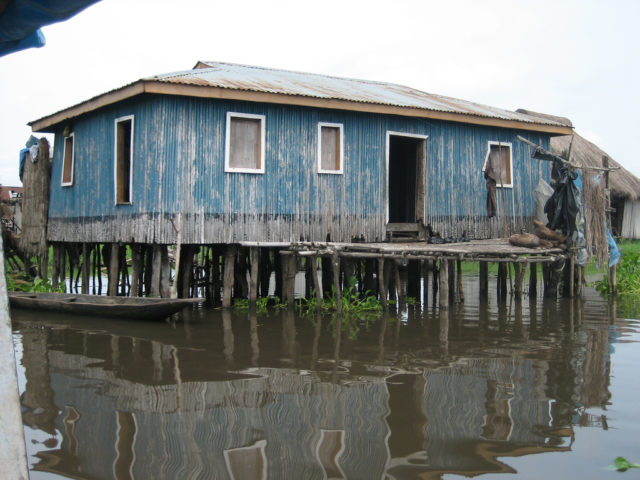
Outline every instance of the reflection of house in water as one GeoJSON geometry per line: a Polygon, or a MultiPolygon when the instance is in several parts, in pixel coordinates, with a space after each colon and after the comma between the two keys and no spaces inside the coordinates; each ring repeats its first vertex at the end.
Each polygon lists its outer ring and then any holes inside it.
{"type": "MultiPolygon", "coordinates": [[[[389,366],[377,362],[377,352],[372,352],[371,362],[340,361],[320,354],[315,369],[238,366],[237,373],[228,373],[223,363],[234,356],[233,335],[226,337],[225,353],[96,331],[61,329],[22,328],[29,405],[29,412],[38,407],[51,411],[56,430],[63,435],[59,448],[38,454],[41,460],[36,469],[62,473],[73,478],[206,478],[236,479],[303,478],[308,479],[439,478],[445,471],[473,475],[489,472],[509,472],[511,468],[497,458],[571,449],[572,427],[557,403],[574,410],[580,400],[607,401],[607,327],[581,332],[581,341],[546,347],[539,352],[492,347],[465,357],[457,356],[454,344],[449,347],[450,362],[425,361],[389,366]],[[580,380],[568,388],[562,372],[580,380]],[[37,358],[47,358],[49,372],[44,372],[37,358]]],[[[280,352],[291,352],[296,348],[285,343],[314,338],[312,326],[282,321],[280,352]]],[[[250,342],[236,330],[235,345],[258,349],[257,337],[250,342]]],[[[262,343],[260,352],[275,347],[262,343]]]]}

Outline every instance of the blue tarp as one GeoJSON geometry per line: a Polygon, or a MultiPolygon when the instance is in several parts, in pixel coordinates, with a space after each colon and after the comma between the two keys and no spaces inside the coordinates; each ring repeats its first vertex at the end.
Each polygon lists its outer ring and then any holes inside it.
{"type": "Polygon", "coordinates": [[[0,57],[26,48],[41,47],[46,43],[40,27],[65,20],[99,0],[10,0],[4,11],[0,12],[0,57]]]}

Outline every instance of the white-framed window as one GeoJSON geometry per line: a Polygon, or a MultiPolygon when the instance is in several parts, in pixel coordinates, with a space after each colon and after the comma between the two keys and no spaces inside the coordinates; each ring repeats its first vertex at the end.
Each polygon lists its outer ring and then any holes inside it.
{"type": "Polygon", "coordinates": [[[488,147],[483,168],[483,172],[494,179],[497,187],[513,188],[512,144],[508,142],[488,141],[488,147]]]}
{"type": "Polygon", "coordinates": [[[116,204],[132,204],[132,186],[134,134],[134,115],[129,115],[115,119],[114,126],[115,133],[114,138],[114,182],[115,200],[116,204]]]}
{"type": "Polygon", "coordinates": [[[266,120],[264,115],[259,115],[231,112],[227,112],[227,117],[225,141],[225,172],[256,173],[265,173],[265,126],[266,120]]]}
{"type": "Polygon", "coordinates": [[[343,125],[335,123],[318,122],[318,173],[338,174],[342,174],[344,170],[344,150],[343,146],[344,142],[343,125]]]}
{"type": "Polygon", "coordinates": [[[62,166],[61,186],[72,186],[74,178],[74,158],[75,160],[74,151],[74,134],[73,132],[64,138],[63,159],[62,166]]]}

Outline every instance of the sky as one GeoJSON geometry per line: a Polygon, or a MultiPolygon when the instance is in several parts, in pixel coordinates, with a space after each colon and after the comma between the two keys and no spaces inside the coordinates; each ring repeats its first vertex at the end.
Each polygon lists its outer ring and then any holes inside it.
{"type": "Polygon", "coordinates": [[[191,69],[198,60],[219,61],[396,83],[426,91],[510,110],[522,108],[570,118],[577,132],[591,141],[640,178],[640,158],[635,143],[640,105],[640,0],[504,0],[347,0],[315,2],[296,1],[102,0],[69,20],[43,28],[47,43],[43,48],[26,50],[0,57],[0,185],[19,185],[17,157],[32,132],[26,123],[149,75],[191,69]]]}

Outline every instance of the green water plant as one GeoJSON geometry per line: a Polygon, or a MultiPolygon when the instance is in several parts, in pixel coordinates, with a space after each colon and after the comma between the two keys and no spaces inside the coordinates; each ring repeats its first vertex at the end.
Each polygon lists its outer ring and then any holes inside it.
{"type": "MultiPolygon", "coordinates": [[[[623,253],[617,267],[617,290],[619,295],[631,295],[635,296],[640,295],[640,253],[636,252],[631,252],[627,253],[623,253]]],[[[608,276],[604,275],[602,279],[595,282],[594,285],[597,290],[604,294],[608,292],[610,287],[608,276]]]]}
{"type": "Polygon", "coordinates": [[[618,471],[623,472],[629,469],[634,468],[640,468],[640,464],[636,463],[632,463],[628,461],[628,460],[621,456],[619,456],[614,460],[614,464],[613,467],[618,471]]]}
{"type": "Polygon", "coordinates": [[[36,292],[41,293],[64,293],[64,287],[60,286],[55,289],[48,279],[39,277],[34,278],[27,274],[21,273],[9,273],[6,275],[7,285],[7,289],[11,291],[36,292]]]}
{"type": "MultiPolygon", "coordinates": [[[[341,312],[346,315],[355,313],[378,312],[383,308],[381,302],[368,290],[361,295],[358,291],[357,286],[357,280],[354,276],[349,279],[349,284],[341,293],[339,300],[334,286],[332,286],[332,291],[321,300],[320,309],[324,312],[338,312],[338,300],[340,302],[341,312]]],[[[301,300],[299,304],[303,312],[312,312],[317,310],[318,304],[315,289],[310,298],[301,300]]]]}

